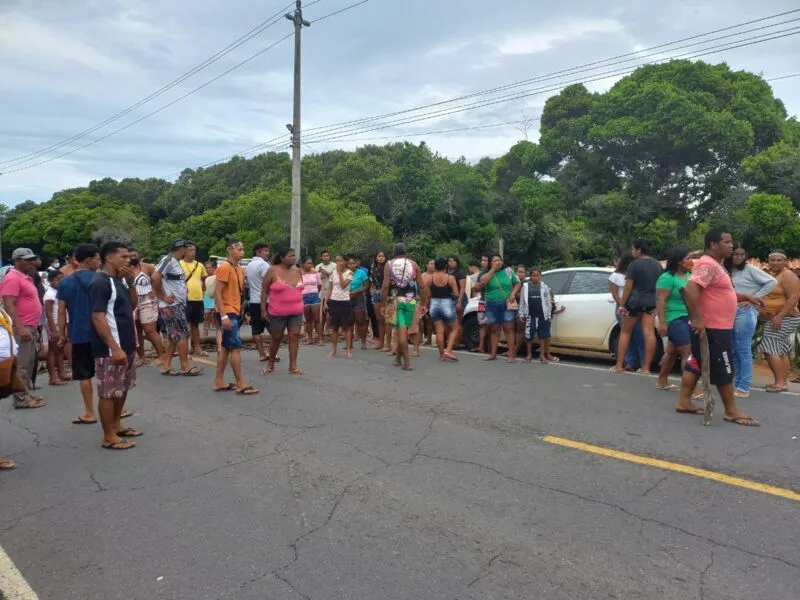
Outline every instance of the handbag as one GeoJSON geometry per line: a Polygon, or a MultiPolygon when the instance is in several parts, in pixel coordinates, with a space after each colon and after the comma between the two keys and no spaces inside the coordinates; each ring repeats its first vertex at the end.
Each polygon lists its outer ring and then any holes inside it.
{"type": "Polygon", "coordinates": [[[7,332],[9,336],[10,351],[11,356],[4,359],[0,359],[0,397],[5,397],[13,393],[26,391],[26,387],[17,375],[17,370],[18,366],[16,357],[14,356],[15,340],[9,323],[0,315],[0,324],[7,332]]]}
{"type": "MultiPolygon", "coordinates": [[[[497,281],[498,288],[501,292],[505,298],[506,302],[506,309],[509,311],[516,311],[520,308],[516,299],[517,298],[512,298],[505,294],[501,285],[495,274],[494,277],[495,281],[497,281]]],[[[509,278],[510,283],[512,274],[510,267],[506,267],[506,272],[509,278]]]]}
{"type": "Polygon", "coordinates": [[[395,298],[390,298],[386,303],[384,308],[384,312],[385,318],[386,323],[393,326],[397,324],[397,302],[395,298]]]}

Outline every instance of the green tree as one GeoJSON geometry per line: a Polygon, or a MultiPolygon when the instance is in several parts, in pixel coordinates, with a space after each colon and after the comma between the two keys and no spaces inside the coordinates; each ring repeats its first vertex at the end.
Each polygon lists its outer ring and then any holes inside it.
{"type": "Polygon", "coordinates": [[[741,163],[741,174],[744,181],[760,191],[772,194],[780,194],[789,198],[797,208],[800,208],[800,147],[781,142],[772,146],[753,156],[746,157],[741,163]]]}
{"type": "Polygon", "coordinates": [[[749,252],[754,256],[765,258],[771,249],[781,248],[792,256],[797,256],[800,251],[800,217],[795,207],[789,199],[784,196],[776,194],[757,193],[751,196],[744,207],[738,211],[739,234],[749,252]]]}

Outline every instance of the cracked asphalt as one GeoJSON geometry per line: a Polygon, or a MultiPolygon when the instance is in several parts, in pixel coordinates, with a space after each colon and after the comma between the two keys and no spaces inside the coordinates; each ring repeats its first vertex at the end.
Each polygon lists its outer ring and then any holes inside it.
{"type": "Polygon", "coordinates": [[[137,413],[128,422],[146,433],[132,452],[101,451],[99,427],[69,425],[80,405],[76,386],[46,389],[47,409],[15,412],[6,400],[0,412],[0,454],[12,456],[20,468],[0,475],[0,543],[42,600],[219,600],[374,599],[378,600],[561,599],[747,600],[800,598],[800,503],[682,474],[615,460],[544,442],[547,434],[717,471],[797,491],[800,479],[800,432],[800,397],[756,393],[744,406],[763,422],[759,430],[723,424],[719,415],[710,429],[697,418],[673,413],[674,396],[654,389],[654,380],[578,366],[492,363],[464,354],[458,364],[440,364],[428,350],[410,374],[395,369],[381,352],[356,352],[355,360],[327,359],[327,349],[302,348],[303,378],[288,375],[285,360],[274,374],[263,378],[254,353],[245,355],[246,374],[263,392],[254,398],[212,393],[210,369],[201,378],[162,378],[155,369],[142,369],[129,404],[137,413]]]}

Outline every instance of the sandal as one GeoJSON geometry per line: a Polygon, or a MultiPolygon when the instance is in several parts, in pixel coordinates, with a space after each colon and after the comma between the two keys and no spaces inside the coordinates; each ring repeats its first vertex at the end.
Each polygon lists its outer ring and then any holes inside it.
{"type": "Polygon", "coordinates": [[[71,424],[79,424],[92,425],[98,423],[97,419],[91,420],[84,419],[81,415],[79,417],[73,420],[71,424]]]}
{"type": "Polygon", "coordinates": [[[211,388],[215,392],[227,392],[232,391],[236,389],[236,384],[234,383],[227,383],[226,385],[220,388],[214,387],[211,388]]]}
{"type": "Polygon", "coordinates": [[[128,418],[132,416],[133,416],[134,412],[132,410],[128,409],[124,409],[120,415],[120,419],[128,418]]]}
{"type": "Polygon", "coordinates": [[[162,370],[160,372],[162,376],[176,377],[180,375],[180,374],[177,370],[173,369],[170,369],[166,371],[162,370]]]}
{"type": "Polygon", "coordinates": [[[766,393],[779,393],[786,392],[788,391],[788,387],[779,386],[775,385],[770,385],[765,388],[766,393]]]}
{"type": "Polygon", "coordinates": [[[201,368],[194,366],[195,367],[191,367],[188,371],[182,371],[181,370],[180,375],[186,377],[193,377],[201,375],[203,371],[202,370],[201,368]]]}
{"type": "Polygon", "coordinates": [[[560,362],[560,358],[555,356],[552,357],[548,359],[551,362],[557,363],[560,362]]]}
{"type": "Polygon", "coordinates": [[[615,366],[609,369],[612,373],[619,374],[625,372],[630,372],[626,369],[624,368],[621,369],[615,366]]]}
{"type": "Polygon", "coordinates": [[[12,470],[16,469],[17,465],[12,460],[8,459],[0,459],[0,470],[12,470]]]}
{"type": "Polygon", "coordinates": [[[49,384],[51,386],[63,386],[68,385],[69,381],[58,380],[60,381],[50,381],[49,384]]]}
{"type": "Polygon", "coordinates": [[[304,373],[300,368],[296,368],[294,369],[289,369],[289,374],[294,375],[304,375],[304,373]]]}
{"type": "Polygon", "coordinates": [[[240,389],[236,389],[236,393],[240,395],[246,395],[244,396],[254,395],[259,393],[259,390],[251,386],[247,386],[245,387],[240,389]]]}
{"type": "Polygon", "coordinates": [[[665,386],[657,385],[656,384],[656,389],[663,391],[677,391],[679,388],[674,384],[669,384],[665,386]]]}
{"type": "Polygon", "coordinates": [[[17,409],[35,409],[40,408],[46,406],[46,404],[42,398],[31,397],[21,403],[15,403],[14,408],[17,409]]]}
{"type": "Polygon", "coordinates": [[[137,445],[135,443],[130,441],[121,439],[117,442],[108,443],[104,442],[102,444],[102,449],[115,450],[125,450],[130,449],[135,447],[137,445]]]}
{"type": "Polygon", "coordinates": [[[265,375],[270,374],[274,372],[274,367],[267,367],[262,370],[262,375],[265,375]]]}
{"type": "Polygon", "coordinates": [[[688,409],[677,408],[676,407],[675,412],[681,414],[704,415],[704,409],[702,408],[688,409]]]}
{"type": "Polygon", "coordinates": [[[761,424],[755,419],[748,416],[744,416],[740,417],[732,418],[724,417],[724,421],[743,426],[750,427],[757,427],[761,424]]]}
{"type": "Polygon", "coordinates": [[[126,428],[116,433],[119,437],[139,437],[143,435],[143,433],[139,431],[132,428],[126,428]]]}

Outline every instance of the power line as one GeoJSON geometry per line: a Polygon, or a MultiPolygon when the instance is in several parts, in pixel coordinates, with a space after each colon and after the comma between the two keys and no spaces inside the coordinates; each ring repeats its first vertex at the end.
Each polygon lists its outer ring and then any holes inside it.
{"type": "MultiPolygon", "coordinates": [[[[313,23],[317,23],[321,21],[352,9],[364,4],[370,0],[361,0],[361,1],[348,6],[320,17],[311,22],[313,23]]],[[[312,6],[310,4],[305,7],[312,6]]]]}
{"type": "MultiPolygon", "coordinates": [[[[628,67],[621,69],[595,74],[591,79],[579,79],[557,83],[552,87],[540,88],[516,93],[484,101],[476,102],[458,107],[438,110],[408,118],[371,125],[365,124],[361,130],[356,127],[346,131],[323,132],[310,137],[309,141],[316,143],[335,140],[351,135],[374,131],[451,115],[511,101],[560,90],[567,85],[582,83],[590,83],[616,76],[628,74],[637,68],[643,66],[673,60],[678,57],[668,57],[660,60],[641,64],[632,68],[628,67]]],[[[753,41],[745,41],[735,44],[725,44],[707,49],[702,52],[694,53],[689,58],[697,58],[704,55],[748,46],[788,36],[800,34],[800,27],[791,32],[753,41]]]]}
{"type": "Polygon", "coordinates": [[[282,38],[241,62],[237,64],[210,80],[155,110],[103,136],[71,150],[47,159],[27,165],[4,171],[1,175],[11,174],[33,168],[59,159],[70,155],[100,142],[119,133],[160,112],[202,89],[254,59],[291,37],[293,37],[291,32],[282,38]]]}
{"type": "Polygon", "coordinates": [[[796,73],[794,74],[775,77],[774,77],[764,80],[767,81],[775,81],[798,77],[800,76],[800,73],[796,73]]]}
{"type": "MultiPolygon", "coordinates": [[[[119,119],[165,93],[222,58],[280,21],[285,10],[293,6],[293,2],[285,7],[221,50],[176,79],[135,103],[92,127],[50,146],[16,158],[0,161],[0,165],[18,166],[63,147],[94,132],[119,119]]],[[[316,0],[312,4],[322,1],[316,0]]]]}
{"type": "MultiPolygon", "coordinates": [[[[522,123],[522,120],[517,120],[483,125],[422,132],[402,134],[395,136],[383,136],[366,138],[344,139],[339,139],[331,143],[338,143],[361,142],[400,139],[411,137],[422,137],[427,136],[486,129],[512,125],[518,125],[522,123]]],[[[541,119],[539,117],[530,117],[529,119],[533,121],[541,119]]]]}
{"type": "MultiPolygon", "coordinates": [[[[539,81],[550,79],[576,71],[583,71],[590,67],[603,68],[604,64],[628,57],[641,58],[641,54],[724,32],[799,12],[800,8],[780,13],[699,34],[679,39],[672,42],[664,43],[641,50],[619,55],[605,59],[588,63],[574,67],[557,71],[544,75],[464,95],[447,100],[420,106],[415,108],[402,110],[375,116],[352,120],[326,126],[321,126],[307,129],[306,132],[324,130],[334,127],[356,124],[409,113],[426,108],[431,108],[482,95],[486,95],[522,86],[539,81]]],[[[781,25],[796,20],[794,19],[741,32],[732,35],[741,35],[762,29],[781,25]]],[[[728,36],[701,41],[684,47],[708,43],[728,36]]]]}

